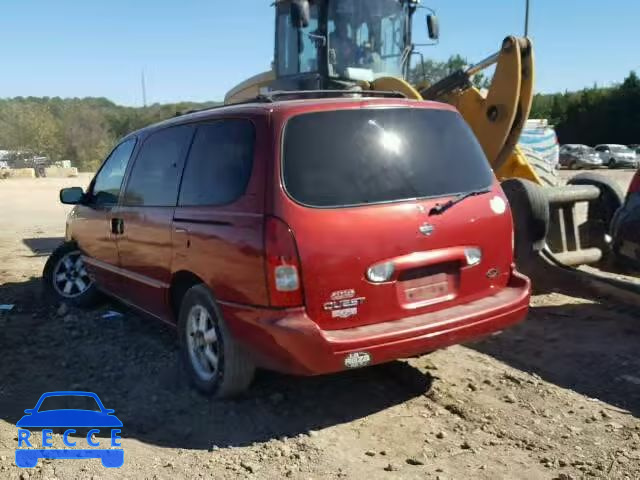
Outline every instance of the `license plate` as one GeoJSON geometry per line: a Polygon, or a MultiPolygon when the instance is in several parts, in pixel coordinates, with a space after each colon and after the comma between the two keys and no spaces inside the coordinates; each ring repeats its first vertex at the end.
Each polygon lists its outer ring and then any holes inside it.
{"type": "Polygon", "coordinates": [[[435,299],[449,295],[450,289],[448,278],[446,274],[435,275],[410,281],[410,285],[406,286],[404,291],[406,301],[409,303],[416,303],[435,299]]]}

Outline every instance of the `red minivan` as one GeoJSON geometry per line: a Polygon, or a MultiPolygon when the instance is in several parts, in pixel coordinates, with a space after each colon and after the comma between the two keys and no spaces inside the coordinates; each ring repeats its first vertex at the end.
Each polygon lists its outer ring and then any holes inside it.
{"type": "Polygon", "coordinates": [[[47,287],[64,301],[89,306],[101,291],[176,327],[186,366],[198,389],[226,397],[248,388],[256,366],[299,375],[324,374],[423,354],[499,331],[525,318],[529,303],[530,281],[514,269],[512,221],[507,201],[473,133],[453,107],[444,104],[392,98],[350,98],[330,98],[260,101],[183,115],[128,135],[110,154],[87,189],[62,189],[61,202],[76,205],[68,218],[66,241],[49,259],[44,272],[47,287]]]}

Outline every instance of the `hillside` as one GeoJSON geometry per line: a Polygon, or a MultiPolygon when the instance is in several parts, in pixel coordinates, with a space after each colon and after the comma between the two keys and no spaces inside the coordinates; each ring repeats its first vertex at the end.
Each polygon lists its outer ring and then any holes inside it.
{"type": "Polygon", "coordinates": [[[53,160],[71,160],[75,166],[88,171],[95,170],[117,140],[128,133],[144,126],[173,116],[177,113],[216,105],[216,102],[195,103],[187,102],[171,104],[156,104],[141,108],[120,106],[104,98],[63,99],[58,97],[18,97],[9,99],[0,99],[0,150],[13,150],[25,152],[29,155],[46,156],[53,160]]]}

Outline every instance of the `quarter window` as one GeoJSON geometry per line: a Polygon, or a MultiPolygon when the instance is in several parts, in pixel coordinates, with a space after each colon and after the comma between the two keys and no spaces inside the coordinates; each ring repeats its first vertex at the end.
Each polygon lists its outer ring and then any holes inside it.
{"type": "Polygon", "coordinates": [[[251,121],[239,119],[232,119],[198,126],[185,168],[179,200],[180,206],[212,206],[229,204],[238,199],[245,191],[250,178],[253,162],[255,130],[251,121]]]}
{"type": "Polygon", "coordinates": [[[154,133],[145,141],[132,169],[131,176],[125,191],[124,204],[130,206],[176,206],[180,176],[183,169],[185,157],[190,145],[194,129],[190,126],[184,125],[168,128],[154,133]]]}

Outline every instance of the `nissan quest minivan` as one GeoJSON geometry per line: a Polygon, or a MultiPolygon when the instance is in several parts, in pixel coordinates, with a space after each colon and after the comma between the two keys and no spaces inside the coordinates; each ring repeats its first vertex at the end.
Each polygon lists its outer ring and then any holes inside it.
{"type": "Polygon", "coordinates": [[[258,101],[183,115],[130,134],[115,147],[86,190],[71,188],[60,191],[61,202],[75,205],[67,220],[66,241],[48,260],[44,274],[47,288],[63,301],[87,307],[103,292],[153,317],[176,326],[181,350],[189,374],[198,389],[223,397],[240,393],[249,386],[256,367],[303,375],[324,374],[416,356],[500,331],[526,317],[531,282],[515,270],[513,259],[513,225],[508,203],[472,131],[453,107],[439,103],[390,98],[351,98],[328,98],[258,101]]]}

